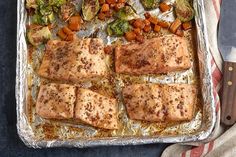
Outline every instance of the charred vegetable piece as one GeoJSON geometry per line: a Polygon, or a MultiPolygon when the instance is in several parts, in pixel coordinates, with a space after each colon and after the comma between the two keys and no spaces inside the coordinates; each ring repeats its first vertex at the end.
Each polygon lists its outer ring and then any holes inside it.
{"type": "Polygon", "coordinates": [[[38,6],[36,2],[36,0],[26,0],[26,8],[29,9],[31,8],[36,9],[38,6]]]}
{"type": "Polygon", "coordinates": [[[158,4],[160,0],[141,0],[141,2],[145,9],[150,10],[150,9],[154,9],[158,7],[158,4]]]}
{"type": "Polygon", "coordinates": [[[192,20],[194,16],[194,10],[191,6],[188,0],[176,0],[176,2],[175,11],[177,16],[182,22],[186,22],[192,20]]]}
{"type": "Polygon", "coordinates": [[[100,9],[99,2],[98,0],[83,0],[82,7],[82,9],[83,19],[87,21],[90,21],[95,17],[99,10],[100,9]]]}
{"type": "Polygon", "coordinates": [[[58,12],[59,8],[67,1],[65,0],[37,0],[35,1],[37,6],[35,9],[35,12],[33,16],[33,23],[34,23],[42,25],[48,25],[54,22],[55,19],[54,12],[58,12]]]}
{"type": "Polygon", "coordinates": [[[123,20],[129,20],[127,21],[134,19],[136,16],[135,10],[130,6],[125,6],[119,10],[116,15],[116,17],[117,17],[123,20]]]}
{"type": "Polygon", "coordinates": [[[48,27],[44,27],[37,25],[32,25],[32,27],[31,25],[27,34],[28,40],[32,45],[37,46],[45,42],[51,38],[51,33],[48,27]]]}
{"type": "Polygon", "coordinates": [[[116,36],[120,36],[124,35],[125,32],[129,31],[131,27],[128,21],[123,20],[119,19],[118,19],[114,21],[109,24],[108,24],[107,28],[107,32],[109,36],[113,36],[112,35],[116,36]]]}
{"type": "Polygon", "coordinates": [[[76,12],[75,5],[69,2],[64,4],[61,6],[59,17],[63,20],[66,21],[76,12]]]}

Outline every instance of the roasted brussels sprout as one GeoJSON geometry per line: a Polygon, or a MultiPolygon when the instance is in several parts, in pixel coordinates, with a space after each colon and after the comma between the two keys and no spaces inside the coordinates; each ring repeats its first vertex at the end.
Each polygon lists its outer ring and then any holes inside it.
{"type": "Polygon", "coordinates": [[[194,16],[194,10],[191,6],[189,0],[176,0],[176,3],[175,10],[177,18],[181,20],[182,22],[186,22],[192,20],[194,16]]]}
{"type": "Polygon", "coordinates": [[[154,9],[158,7],[158,2],[159,4],[160,0],[141,0],[141,2],[145,9],[150,10],[150,9],[154,9]]]}
{"type": "Polygon", "coordinates": [[[82,7],[82,9],[83,19],[87,21],[90,21],[95,17],[99,10],[100,9],[99,2],[98,0],[83,0],[82,7]]]}
{"type": "Polygon", "coordinates": [[[37,46],[43,43],[51,38],[51,33],[48,27],[44,27],[37,25],[33,25],[32,27],[31,25],[27,33],[28,40],[32,45],[37,46]]]}
{"type": "Polygon", "coordinates": [[[107,32],[109,36],[113,36],[112,35],[116,36],[120,36],[125,35],[123,34],[131,29],[131,27],[128,21],[120,19],[118,19],[114,21],[109,24],[108,24],[107,28],[107,32]]]}
{"type": "Polygon", "coordinates": [[[120,18],[118,19],[127,20],[128,21],[133,19],[136,18],[136,14],[134,9],[130,6],[126,6],[122,8],[117,12],[116,17],[120,18]]]}

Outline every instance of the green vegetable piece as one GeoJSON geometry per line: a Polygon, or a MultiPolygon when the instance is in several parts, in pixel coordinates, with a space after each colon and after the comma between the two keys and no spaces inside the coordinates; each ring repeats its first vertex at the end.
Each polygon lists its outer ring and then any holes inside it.
{"type": "Polygon", "coordinates": [[[118,36],[123,36],[125,32],[129,31],[131,28],[131,27],[128,21],[120,19],[118,19],[108,24],[107,28],[107,32],[109,36],[113,36],[111,35],[118,36]]]}
{"type": "Polygon", "coordinates": [[[158,2],[159,4],[160,0],[141,0],[141,2],[145,9],[150,10],[150,9],[154,9],[158,7],[158,2]]]}
{"type": "Polygon", "coordinates": [[[136,16],[135,10],[130,6],[126,6],[122,8],[117,12],[116,17],[118,17],[120,19],[129,21],[130,20],[134,19],[136,16]]]}
{"type": "Polygon", "coordinates": [[[31,8],[36,9],[38,7],[38,3],[37,5],[36,0],[26,0],[26,8],[29,9],[31,8]]]}
{"type": "Polygon", "coordinates": [[[194,10],[191,6],[189,2],[189,0],[176,0],[176,4],[175,9],[176,15],[182,22],[186,22],[192,20],[194,16],[195,12],[194,14],[194,10]]]}
{"type": "Polygon", "coordinates": [[[28,40],[32,45],[37,46],[45,42],[51,38],[51,33],[48,27],[36,26],[32,26],[34,27],[30,28],[27,34],[28,40]]]}
{"type": "Polygon", "coordinates": [[[49,5],[59,7],[66,3],[66,0],[49,0],[49,5]]]}
{"type": "Polygon", "coordinates": [[[83,0],[82,5],[82,9],[83,19],[87,21],[90,21],[95,17],[99,10],[100,9],[99,2],[98,0],[83,0]]]}

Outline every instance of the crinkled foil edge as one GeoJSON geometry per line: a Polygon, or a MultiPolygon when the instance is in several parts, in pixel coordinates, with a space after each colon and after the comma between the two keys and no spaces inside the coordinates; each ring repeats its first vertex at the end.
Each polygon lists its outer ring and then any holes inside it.
{"type": "Polygon", "coordinates": [[[17,0],[17,52],[16,75],[16,84],[15,93],[17,105],[16,104],[17,118],[17,129],[19,136],[25,144],[29,147],[37,148],[48,147],[80,147],[78,148],[87,147],[107,145],[136,145],[140,144],[161,143],[169,143],[202,141],[207,139],[211,134],[214,128],[216,120],[215,106],[215,102],[213,94],[213,86],[211,72],[210,55],[205,17],[204,0],[194,0],[194,6],[196,15],[195,19],[197,30],[198,54],[199,64],[201,83],[201,88],[203,99],[203,122],[200,129],[196,133],[189,135],[162,136],[156,137],[141,137],[109,138],[105,138],[98,140],[71,140],[61,141],[57,140],[47,141],[36,141],[34,138],[34,134],[31,128],[25,113],[27,92],[27,47],[25,33],[26,35],[26,22],[27,16],[25,8],[25,0],[17,0]]]}

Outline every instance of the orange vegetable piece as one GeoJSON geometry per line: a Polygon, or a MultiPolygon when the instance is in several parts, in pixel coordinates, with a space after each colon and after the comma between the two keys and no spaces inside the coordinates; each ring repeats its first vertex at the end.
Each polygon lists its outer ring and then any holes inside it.
{"type": "Polygon", "coordinates": [[[65,34],[68,35],[75,34],[66,26],[65,25],[62,29],[65,34]]]}
{"type": "Polygon", "coordinates": [[[110,18],[110,16],[111,18],[113,14],[111,10],[109,11],[104,13],[106,17],[110,18]]]}
{"type": "Polygon", "coordinates": [[[125,38],[127,41],[131,41],[136,39],[136,34],[132,31],[127,32],[125,34],[125,38]]]}
{"type": "Polygon", "coordinates": [[[169,28],[170,24],[167,22],[163,21],[159,21],[158,24],[160,26],[163,28],[169,28]]]}
{"type": "Polygon", "coordinates": [[[152,16],[148,18],[148,21],[153,24],[156,25],[158,23],[158,19],[155,17],[152,16]]]}
{"type": "Polygon", "coordinates": [[[57,32],[57,34],[62,40],[64,40],[68,37],[67,36],[62,29],[58,29],[60,30],[57,32]]]}
{"type": "Polygon", "coordinates": [[[154,31],[157,32],[159,32],[161,30],[161,26],[157,25],[154,26],[154,31]]]}
{"type": "Polygon", "coordinates": [[[181,22],[178,18],[176,19],[175,20],[171,25],[170,28],[170,32],[175,33],[177,30],[181,25],[181,22]]]}
{"type": "Polygon", "coordinates": [[[73,31],[78,31],[80,29],[81,23],[81,17],[79,16],[72,16],[69,20],[68,24],[68,28],[73,31]]]}
{"type": "Polygon", "coordinates": [[[145,26],[143,30],[145,31],[143,32],[150,32],[151,31],[151,27],[152,26],[148,25],[146,26],[145,26]]]}
{"type": "Polygon", "coordinates": [[[118,3],[125,3],[125,0],[118,0],[118,3]]]}
{"type": "Polygon", "coordinates": [[[149,12],[145,12],[147,13],[144,13],[145,18],[147,19],[151,17],[151,14],[149,12]]]}
{"type": "Polygon", "coordinates": [[[192,28],[192,24],[190,20],[189,22],[184,22],[182,25],[183,29],[186,30],[191,29],[192,28]]]}
{"type": "Polygon", "coordinates": [[[116,0],[106,0],[106,3],[111,4],[115,4],[116,2],[116,0]]]}
{"type": "Polygon", "coordinates": [[[140,35],[137,35],[135,39],[137,39],[135,40],[142,43],[144,40],[144,36],[140,35]]]}
{"type": "Polygon", "coordinates": [[[149,26],[150,25],[150,21],[149,21],[146,19],[143,20],[143,21],[145,25],[145,26],[149,26]]]}
{"type": "Polygon", "coordinates": [[[181,37],[185,36],[184,35],[184,34],[183,30],[179,28],[179,30],[178,28],[175,34],[181,37]]]}
{"type": "Polygon", "coordinates": [[[74,40],[74,34],[70,34],[72,35],[68,35],[65,40],[67,41],[71,41],[74,40]]]}
{"type": "Polygon", "coordinates": [[[142,19],[136,19],[133,23],[132,25],[137,28],[143,29],[145,26],[145,25],[142,19]]]}
{"type": "Polygon", "coordinates": [[[109,11],[109,4],[103,4],[101,8],[101,12],[105,12],[109,11]]]}
{"type": "Polygon", "coordinates": [[[159,7],[162,12],[165,12],[170,10],[171,8],[172,7],[164,2],[163,2],[161,3],[160,3],[159,7]]]}
{"type": "Polygon", "coordinates": [[[134,28],[133,30],[136,35],[141,35],[141,29],[139,28],[134,28]]]}
{"type": "Polygon", "coordinates": [[[98,15],[98,19],[103,20],[105,20],[106,16],[106,14],[102,12],[101,11],[98,15]]]}
{"type": "Polygon", "coordinates": [[[114,7],[115,11],[119,11],[120,9],[124,7],[124,3],[117,3],[117,5],[116,3],[114,7]]]}

